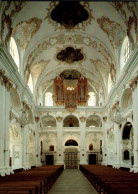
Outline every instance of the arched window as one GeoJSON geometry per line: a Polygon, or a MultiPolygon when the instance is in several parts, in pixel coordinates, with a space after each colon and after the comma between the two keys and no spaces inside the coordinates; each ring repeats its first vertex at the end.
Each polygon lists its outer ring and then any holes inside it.
{"type": "Polygon", "coordinates": [[[30,74],[28,82],[28,85],[32,93],[33,93],[33,82],[31,74],[30,74]]]}
{"type": "Polygon", "coordinates": [[[15,62],[19,70],[19,55],[17,46],[15,41],[13,37],[11,37],[9,46],[10,46],[9,50],[11,55],[15,62]]]}
{"type": "Polygon", "coordinates": [[[113,82],[111,78],[111,74],[109,74],[108,81],[108,95],[112,87],[113,82]]]}
{"type": "Polygon", "coordinates": [[[45,96],[45,106],[53,106],[53,103],[52,94],[53,93],[47,92],[45,96]]]}
{"type": "Polygon", "coordinates": [[[121,50],[120,61],[120,69],[122,70],[125,65],[127,62],[130,56],[130,45],[128,37],[126,37],[123,42],[121,50]]]}
{"type": "Polygon", "coordinates": [[[94,92],[90,92],[89,95],[90,96],[88,102],[88,106],[96,106],[96,96],[94,92]]]}

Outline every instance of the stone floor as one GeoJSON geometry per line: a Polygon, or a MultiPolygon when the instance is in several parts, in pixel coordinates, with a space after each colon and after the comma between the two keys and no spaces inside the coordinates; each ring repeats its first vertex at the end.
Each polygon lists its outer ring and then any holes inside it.
{"type": "Polygon", "coordinates": [[[48,194],[97,194],[96,190],[94,188],[89,182],[85,176],[84,176],[80,170],[74,169],[67,169],[62,172],[62,173],[56,181],[52,188],[51,189],[48,194]]]}

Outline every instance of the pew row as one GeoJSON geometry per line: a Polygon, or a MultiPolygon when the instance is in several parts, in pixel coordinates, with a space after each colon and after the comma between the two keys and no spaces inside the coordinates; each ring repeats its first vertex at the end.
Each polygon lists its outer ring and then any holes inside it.
{"type": "Polygon", "coordinates": [[[115,168],[97,165],[80,165],[80,169],[85,176],[86,176],[90,183],[94,186],[98,193],[109,194],[138,194],[138,172],[137,174],[130,172],[124,171],[119,169],[115,169],[115,168]]]}
{"type": "Polygon", "coordinates": [[[4,177],[0,177],[0,194],[42,194],[48,193],[48,192],[58,177],[62,172],[64,170],[64,166],[62,165],[47,165],[49,166],[44,166],[31,169],[27,171],[23,171],[16,174],[8,175],[4,177]]]}

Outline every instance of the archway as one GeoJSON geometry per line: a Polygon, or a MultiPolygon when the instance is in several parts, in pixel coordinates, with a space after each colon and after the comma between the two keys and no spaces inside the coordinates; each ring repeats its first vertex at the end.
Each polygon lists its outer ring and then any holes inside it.
{"type": "Polygon", "coordinates": [[[20,128],[18,124],[16,123],[15,123],[11,125],[9,132],[9,139],[10,145],[9,143],[10,151],[10,165],[12,168],[13,169],[18,169],[22,167],[22,150],[21,135],[20,128]]]}
{"type": "Polygon", "coordinates": [[[70,115],[66,117],[63,122],[63,127],[79,127],[79,121],[74,115],[70,115]]]}
{"type": "Polygon", "coordinates": [[[86,121],[86,127],[101,127],[101,120],[99,116],[97,115],[92,115],[88,117],[86,121]]]}
{"type": "Polygon", "coordinates": [[[78,146],[78,142],[73,138],[71,139],[69,139],[65,142],[64,146],[65,144],[65,153],[64,151],[65,155],[64,153],[65,167],[67,169],[76,169],[78,168],[79,158],[78,146]]]}
{"type": "Polygon", "coordinates": [[[122,135],[122,166],[124,167],[131,168],[134,162],[133,145],[134,147],[133,132],[133,127],[131,123],[129,122],[125,123],[125,124],[123,128],[122,135]],[[127,153],[127,157],[126,155],[127,153]]]}

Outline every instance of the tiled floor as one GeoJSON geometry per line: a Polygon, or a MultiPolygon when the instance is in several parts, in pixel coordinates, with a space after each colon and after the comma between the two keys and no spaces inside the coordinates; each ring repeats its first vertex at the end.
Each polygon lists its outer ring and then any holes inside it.
{"type": "Polygon", "coordinates": [[[74,169],[67,169],[62,172],[62,173],[56,181],[52,188],[51,189],[48,194],[97,194],[96,190],[93,187],[89,182],[85,176],[84,176],[80,170],[74,169]]]}

